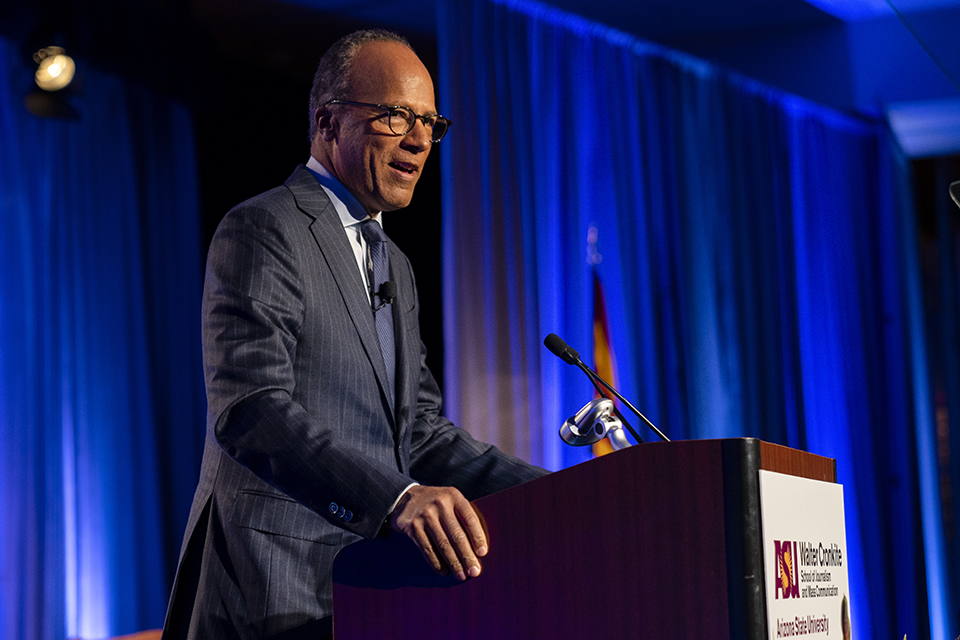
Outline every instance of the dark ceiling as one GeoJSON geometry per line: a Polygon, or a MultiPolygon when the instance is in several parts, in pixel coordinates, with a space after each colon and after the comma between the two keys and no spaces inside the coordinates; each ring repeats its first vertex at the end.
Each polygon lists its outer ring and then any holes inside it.
{"type": "MultiPolygon", "coordinates": [[[[554,7],[716,63],[790,92],[839,109],[888,118],[907,148],[911,139],[927,141],[914,155],[960,152],[960,47],[955,45],[960,27],[960,0],[593,0],[545,0],[554,7]]],[[[62,40],[108,69],[142,72],[154,84],[193,103],[216,104],[216,92],[209,80],[224,59],[261,68],[282,77],[301,78],[309,75],[323,50],[337,37],[353,29],[375,25],[397,29],[409,37],[430,67],[435,62],[437,3],[455,0],[137,0],[6,0],[0,8],[0,34],[22,43],[25,61],[37,48],[62,40]]]]}
{"type": "MultiPolygon", "coordinates": [[[[916,156],[960,153],[960,48],[956,44],[960,26],[960,0],[632,0],[543,0],[544,4],[711,61],[790,92],[839,109],[888,118],[907,152],[916,156]]],[[[382,24],[429,42],[436,37],[436,3],[455,0],[295,0],[299,7],[308,7],[334,21],[350,21],[356,25],[382,24]]],[[[228,6],[218,0],[200,0],[208,6],[228,6]]]]}

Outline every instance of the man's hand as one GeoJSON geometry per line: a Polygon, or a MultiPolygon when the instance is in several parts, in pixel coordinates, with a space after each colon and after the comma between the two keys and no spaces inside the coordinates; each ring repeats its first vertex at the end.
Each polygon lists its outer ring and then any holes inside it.
{"type": "Polygon", "coordinates": [[[390,517],[390,525],[394,530],[405,534],[413,540],[427,561],[438,573],[445,574],[448,567],[459,580],[466,580],[467,576],[474,577],[480,575],[481,567],[478,558],[487,554],[487,541],[479,518],[473,507],[459,491],[452,487],[435,487],[418,485],[410,488],[402,497],[390,517]]]}

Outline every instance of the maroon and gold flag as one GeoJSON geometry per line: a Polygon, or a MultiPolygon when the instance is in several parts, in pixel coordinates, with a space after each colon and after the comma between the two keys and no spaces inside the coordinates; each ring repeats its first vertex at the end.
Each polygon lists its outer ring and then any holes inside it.
{"type": "MultiPolygon", "coordinates": [[[[613,353],[611,346],[605,299],[603,288],[595,268],[593,274],[593,355],[594,369],[600,377],[608,382],[612,387],[617,388],[616,369],[613,353]]],[[[600,456],[612,452],[614,448],[606,438],[592,445],[593,456],[600,456]]]]}

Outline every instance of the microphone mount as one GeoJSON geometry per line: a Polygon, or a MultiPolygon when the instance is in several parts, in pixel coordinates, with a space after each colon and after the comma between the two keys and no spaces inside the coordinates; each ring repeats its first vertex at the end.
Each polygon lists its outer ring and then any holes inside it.
{"type": "Polygon", "coordinates": [[[613,415],[617,411],[614,403],[609,399],[605,397],[592,400],[566,421],[561,428],[560,437],[567,444],[574,446],[589,446],[607,437],[615,451],[631,446],[625,436],[622,427],[622,421],[613,415]]]}

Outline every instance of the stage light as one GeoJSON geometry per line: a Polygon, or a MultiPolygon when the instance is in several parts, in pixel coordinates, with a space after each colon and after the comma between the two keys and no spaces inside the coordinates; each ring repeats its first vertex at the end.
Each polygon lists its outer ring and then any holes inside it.
{"type": "Polygon", "coordinates": [[[38,86],[45,91],[58,91],[69,85],[73,79],[75,71],[75,65],[73,59],[65,53],[63,47],[52,46],[42,49],[34,54],[33,58],[39,64],[35,74],[35,79],[38,86]]]}

